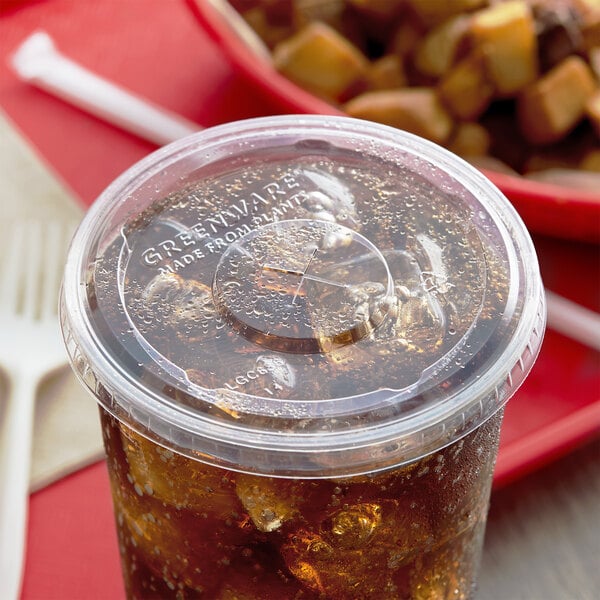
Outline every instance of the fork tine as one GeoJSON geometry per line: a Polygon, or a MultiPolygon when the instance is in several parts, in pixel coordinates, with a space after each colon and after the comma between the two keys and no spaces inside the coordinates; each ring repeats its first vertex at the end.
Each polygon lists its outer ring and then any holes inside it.
{"type": "Polygon", "coordinates": [[[4,249],[0,257],[2,260],[2,268],[0,274],[0,306],[7,312],[17,313],[19,306],[19,300],[22,290],[20,272],[22,267],[23,257],[23,252],[25,244],[25,228],[22,223],[15,223],[7,220],[3,225],[2,232],[4,239],[4,249]]]}
{"type": "Polygon", "coordinates": [[[42,240],[43,230],[41,222],[37,221],[29,221],[26,223],[27,241],[25,245],[26,258],[24,267],[23,314],[26,318],[35,319],[38,315],[40,294],[42,279],[42,263],[43,259],[42,254],[42,240]]]}
{"type": "Polygon", "coordinates": [[[52,221],[46,225],[45,229],[44,252],[43,263],[44,267],[40,315],[42,319],[50,318],[57,314],[58,292],[59,284],[64,257],[65,245],[65,237],[63,225],[57,221],[52,221]]]}

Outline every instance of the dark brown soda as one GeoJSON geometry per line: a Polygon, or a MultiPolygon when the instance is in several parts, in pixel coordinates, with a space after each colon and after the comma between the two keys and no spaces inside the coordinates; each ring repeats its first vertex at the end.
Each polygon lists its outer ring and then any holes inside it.
{"type": "Polygon", "coordinates": [[[342,600],[463,599],[472,598],[485,526],[491,482],[502,417],[501,411],[468,435],[441,450],[418,461],[384,472],[339,479],[298,479],[269,477],[235,472],[185,457],[146,439],[101,409],[101,418],[108,463],[126,591],[129,599],[291,600],[298,599],[342,600]]]}

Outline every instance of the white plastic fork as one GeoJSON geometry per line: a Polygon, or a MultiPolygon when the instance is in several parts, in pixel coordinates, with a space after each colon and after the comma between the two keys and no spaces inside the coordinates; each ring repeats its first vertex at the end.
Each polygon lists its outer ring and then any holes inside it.
{"type": "Polygon", "coordinates": [[[57,311],[59,286],[68,241],[73,228],[64,223],[53,221],[45,223],[38,221],[5,221],[0,228],[0,365],[8,381],[8,394],[1,413],[0,426],[0,597],[4,600],[16,600],[20,593],[26,534],[34,406],[38,385],[44,377],[67,364],[67,356],[61,340],[57,311]]]}

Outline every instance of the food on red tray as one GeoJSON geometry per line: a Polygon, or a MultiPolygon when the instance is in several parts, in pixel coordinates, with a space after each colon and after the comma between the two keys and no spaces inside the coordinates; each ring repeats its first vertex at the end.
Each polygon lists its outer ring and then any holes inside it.
{"type": "Polygon", "coordinates": [[[494,96],[494,87],[488,77],[485,64],[485,57],[483,51],[475,50],[451,68],[445,77],[440,80],[436,92],[451,112],[459,119],[466,121],[476,120],[489,106],[494,96]]]}
{"type": "Polygon", "coordinates": [[[473,122],[465,122],[459,124],[455,129],[453,136],[449,141],[448,145],[449,149],[459,155],[474,156],[482,156],[488,154],[490,143],[490,137],[488,131],[480,124],[473,122]]]}
{"type": "MultiPolygon", "coordinates": [[[[232,0],[233,5],[271,48],[276,68],[295,83],[353,116],[402,128],[442,144],[466,158],[489,156],[501,171],[527,173],[536,170],[554,169],[598,171],[597,161],[587,158],[600,149],[600,0],[460,0],[453,2],[425,0],[334,0],[327,2],[311,0],[232,0]]],[[[568,175],[571,185],[578,185],[577,173],[568,175]]],[[[581,184],[587,188],[591,174],[581,184]]]]}
{"type": "Polygon", "coordinates": [[[433,28],[418,41],[414,51],[413,60],[415,68],[425,75],[439,77],[445,74],[453,63],[461,41],[467,32],[470,18],[466,15],[458,15],[445,21],[433,28]]]}
{"type": "Polygon", "coordinates": [[[407,130],[438,143],[443,143],[448,139],[453,127],[452,119],[435,93],[431,88],[416,88],[409,88],[367,92],[356,97],[345,105],[346,112],[351,116],[375,121],[407,130]]]}
{"type": "MultiPolygon", "coordinates": [[[[587,100],[585,106],[585,114],[590,120],[598,136],[600,137],[600,90],[596,90],[587,100]]],[[[600,152],[600,150],[596,150],[596,154],[600,152]]]]}
{"type": "Polygon", "coordinates": [[[397,55],[387,55],[372,62],[368,68],[367,77],[369,87],[373,90],[402,88],[406,86],[406,75],[401,57],[397,55]]]}
{"type": "Polygon", "coordinates": [[[273,53],[274,64],[279,71],[303,87],[312,92],[331,100],[341,100],[351,92],[352,88],[364,87],[368,61],[360,51],[332,28],[320,22],[312,22],[296,34],[277,45],[273,53]]]}
{"type": "Polygon", "coordinates": [[[517,103],[517,112],[521,130],[527,139],[534,144],[545,144],[560,140],[582,120],[585,114],[586,104],[597,89],[597,84],[589,67],[581,58],[574,56],[565,59],[539,80],[527,87],[519,97],[517,103]]]}
{"type": "Polygon", "coordinates": [[[486,65],[486,71],[494,87],[496,97],[510,96],[521,91],[528,84],[535,80],[538,74],[537,50],[534,18],[530,7],[525,1],[512,0],[504,3],[495,4],[472,15],[469,31],[472,44],[483,51],[486,65]]]}

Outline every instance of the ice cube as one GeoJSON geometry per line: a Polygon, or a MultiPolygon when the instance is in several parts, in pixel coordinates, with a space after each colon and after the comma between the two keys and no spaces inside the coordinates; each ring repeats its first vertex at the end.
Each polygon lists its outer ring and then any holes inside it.
{"type": "Polygon", "coordinates": [[[164,272],[156,275],[148,284],[142,293],[143,308],[152,320],[162,322],[174,329],[179,338],[187,342],[209,340],[215,337],[217,333],[217,328],[221,322],[218,312],[213,302],[212,292],[210,287],[199,281],[184,278],[177,274],[168,272],[164,272]]]}
{"type": "MultiPolygon", "coordinates": [[[[401,598],[408,583],[408,571],[412,560],[431,544],[432,533],[427,512],[418,512],[408,499],[397,500],[388,499],[378,502],[370,502],[344,505],[338,510],[324,514],[320,524],[310,521],[289,535],[281,550],[290,572],[312,590],[332,599],[360,598],[376,600],[401,598]]],[[[352,498],[358,490],[350,489],[343,499],[352,498]]]]}
{"type": "Polygon", "coordinates": [[[298,503],[302,501],[301,497],[296,498],[294,494],[288,495],[282,493],[282,487],[287,483],[283,480],[279,482],[263,477],[244,474],[237,475],[236,492],[244,508],[248,513],[255,527],[261,532],[270,533],[280,529],[285,522],[295,516],[298,512],[298,503]]]}
{"type": "Polygon", "coordinates": [[[337,512],[326,521],[327,537],[332,546],[336,548],[358,549],[367,545],[375,533],[377,528],[381,522],[381,508],[378,504],[370,503],[366,503],[345,508],[337,512]]]}
{"type": "Polygon", "coordinates": [[[223,520],[232,518],[241,512],[241,507],[235,493],[232,475],[227,472],[173,452],[149,440],[124,425],[121,429],[122,444],[128,466],[127,481],[137,495],[153,497],[178,509],[183,508],[192,509],[198,512],[214,515],[223,520]]]}

